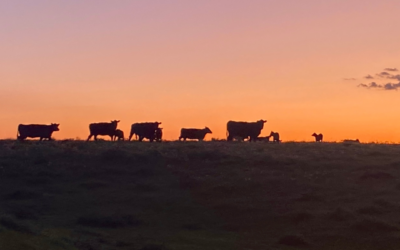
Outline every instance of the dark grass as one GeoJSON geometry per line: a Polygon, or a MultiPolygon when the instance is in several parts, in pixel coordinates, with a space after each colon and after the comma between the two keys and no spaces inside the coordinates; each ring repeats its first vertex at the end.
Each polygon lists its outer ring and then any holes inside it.
{"type": "Polygon", "coordinates": [[[270,144],[266,143],[188,142],[144,143],[130,142],[86,142],[69,140],[60,142],[12,141],[0,141],[0,245],[1,249],[218,249],[398,249],[400,239],[397,235],[400,227],[400,204],[398,200],[400,193],[400,146],[379,144],[301,143],[270,144]]]}

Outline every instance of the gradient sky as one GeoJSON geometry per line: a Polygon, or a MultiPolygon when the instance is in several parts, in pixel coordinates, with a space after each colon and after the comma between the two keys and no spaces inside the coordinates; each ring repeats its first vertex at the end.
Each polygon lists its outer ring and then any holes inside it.
{"type": "MultiPolygon", "coordinates": [[[[271,130],[280,132],[282,140],[312,140],[312,132],[323,133],[328,141],[358,138],[362,141],[400,142],[400,93],[395,90],[357,87],[360,83],[369,84],[365,76],[382,72],[384,68],[400,68],[399,0],[366,1],[358,0],[249,0],[245,1],[223,0],[190,1],[186,0],[121,0],[117,1],[85,0],[1,0],[0,5],[0,117],[1,121],[0,138],[15,138],[18,124],[40,123],[45,124],[53,122],[61,123],[59,132],[54,133],[55,138],[85,138],[89,135],[88,123],[121,119],[120,128],[128,133],[132,122],[161,121],[166,139],[177,139],[181,127],[210,127],[215,138],[225,138],[227,120],[255,121],[261,119],[268,120],[262,134],[267,135],[271,130]]],[[[386,79],[378,79],[384,84],[386,79]]]]}

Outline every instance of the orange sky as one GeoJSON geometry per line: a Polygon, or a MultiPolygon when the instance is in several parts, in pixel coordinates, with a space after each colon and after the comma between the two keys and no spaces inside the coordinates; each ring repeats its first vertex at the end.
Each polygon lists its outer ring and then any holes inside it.
{"type": "MultiPolygon", "coordinates": [[[[400,2],[385,0],[380,1],[342,0],[269,1],[263,0],[242,1],[222,0],[187,1],[183,0],[159,1],[62,1],[38,0],[34,2],[0,1],[0,115],[1,123],[0,138],[15,138],[18,124],[40,123],[45,124],[53,122],[61,123],[59,132],[54,133],[55,138],[86,138],[89,132],[88,123],[121,119],[120,128],[128,134],[131,123],[147,121],[162,121],[165,139],[177,139],[181,127],[209,127],[215,133],[206,137],[225,138],[226,122],[230,120],[254,121],[260,119],[268,120],[262,134],[268,134],[271,130],[280,132],[282,140],[312,140],[312,132],[323,133],[328,141],[357,138],[363,141],[400,142],[398,110],[400,99],[399,91],[357,87],[360,83],[369,84],[364,76],[381,72],[385,68],[400,68],[398,43],[400,36],[398,31],[400,2]],[[357,78],[351,82],[343,78],[357,78]]],[[[376,79],[377,83],[386,84],[387,79],[376,79]]]]}

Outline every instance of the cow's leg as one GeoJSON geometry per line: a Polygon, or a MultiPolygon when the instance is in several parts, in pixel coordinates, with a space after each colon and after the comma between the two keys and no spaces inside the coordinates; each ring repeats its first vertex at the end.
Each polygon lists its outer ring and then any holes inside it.
{"type": "Polygon", "coordinates": [[[179,140],[180,142],[182,138],[182,137],[180,135],[179,140]]]}
{"type": "Polygon", "coordinates": [[[184,141],[188,140],[186,139],[188,138],[184,137],[184,141]]]}
{"type": "Polygon", "coordinates": [[[131,141],[133,135],[132,132],[129,136],[128,141],[131,141]]]}
{"type": "Polygon", "coordinates": [[[40,141],[44,140],[43,139],[43,137],[40,137],[40,141]]]}
{"type": "Polygon", "coordinates": [[[90,134],[87,139],[88,142],[93,136],[94,135],[90,134]]]}
{"type": "Polygon", "coordinates": [[[97,141],[97,135],[94,135],[94,140],[97,141]]]}
{"type": "Polygon", "coordinates": [[[233,139],[233,138],[230,134],[227,138],[227,141],[232,141],[233,139]]]}
{"type": "Polygon", "coordinates": [[[139,136],[139,141],[142,142],[144,138],[142,137],[144,136],[139,136]]]}
{"type": "Polygon", "coordinates": [[[110,135],[110,140],[113,141],[114,141],[114,136],[110,135]]]}

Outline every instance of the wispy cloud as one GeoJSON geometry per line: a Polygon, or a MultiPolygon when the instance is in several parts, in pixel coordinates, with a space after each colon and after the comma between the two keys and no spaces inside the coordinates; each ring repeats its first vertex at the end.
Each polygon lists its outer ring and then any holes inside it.
{"type": "Polygon", "coordinates": [[[354,81],[358,79],[354,78],[343,78],[343,80],[348,81],[354,81]]]}
{"type": "Polygon", "coordinates": [[[374,77],[370,75],[368,75],[363,78],[367,79],[374,79],[374,77]]]}
{"type": "Polygon", "coordinates": [[[382,72],[377,74],[375,74],[379,77],[387,77],[391,75],[390,73],[386,72],[382,72]]]}
{"type": "Polygon", "coordinates": [[[398,90],[396,89],[400,88],[400,81],[399,83],[395,83],[377,84],[376,82],[372,82],[368,84],[364,84],[362,83],[357,86],[360,87],[370,89],[375,89],[392,90],[398,90]]]}
{"type": "Polygon", "coordinates": [[[396,90],[400,89],[400,74],[392,74],[392,72],[395,72],[399,70],[396,68],[385,68],[382,72],[374,74],[369,74],[364,77],[364,79],[370,80],[374,79],[374,81],[367,83],[361,83],[357,86],[361,88],[369,89],[384,90],[396,90]],[[395,83],[394,83],[389,80],[395,80],[395,83]]]}

